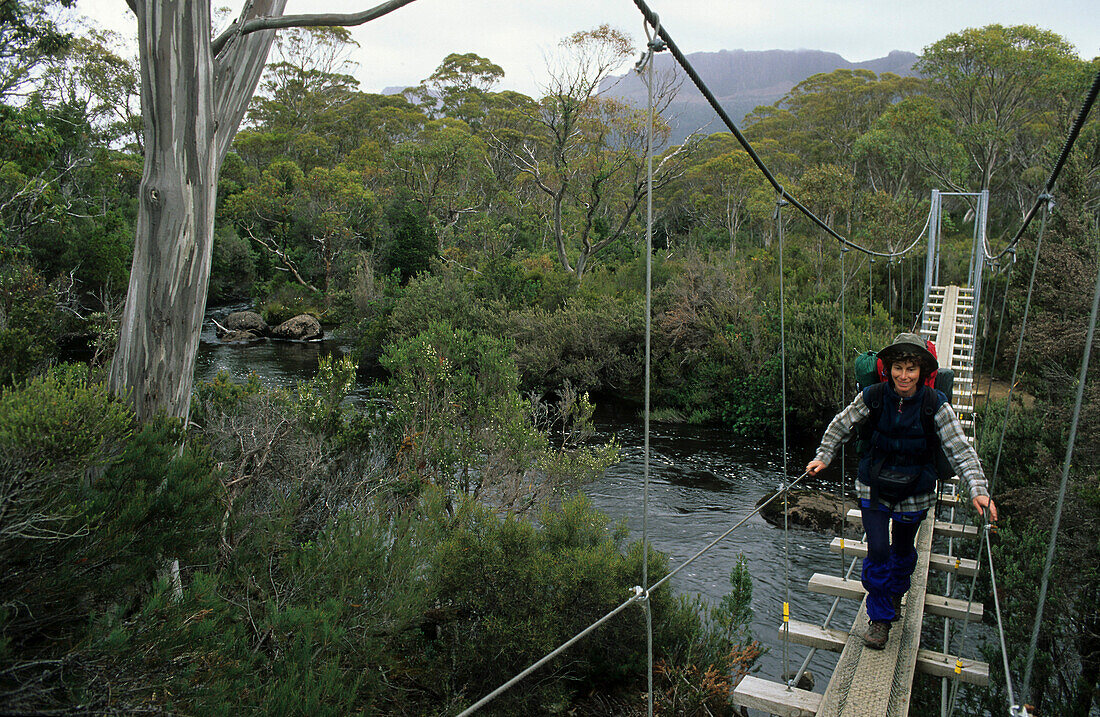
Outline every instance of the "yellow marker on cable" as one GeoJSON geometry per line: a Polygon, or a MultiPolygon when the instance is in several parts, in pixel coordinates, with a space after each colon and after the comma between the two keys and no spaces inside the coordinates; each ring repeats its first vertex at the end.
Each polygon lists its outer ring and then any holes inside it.
{"type": "Polygon", "coordinates": [[[961,675],[963,665],[961,659],[956,658],[955,667],[955,674],[961,675]]]}
{"type": "Polygon", "coordinates": [[[784,623],[789,623],[789,603],[785,602],[783,604],[783,619],[784,623]]]}

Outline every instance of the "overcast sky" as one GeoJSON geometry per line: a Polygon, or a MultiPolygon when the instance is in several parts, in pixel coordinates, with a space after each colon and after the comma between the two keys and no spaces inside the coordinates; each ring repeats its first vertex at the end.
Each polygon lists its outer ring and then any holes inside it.
{"type": "MultiPolygon", "coordinates": [[[[752,0],[737,3],[726,0],[647,0],[681,50],[686,53],[723,50],[811,49],[835,52],[854,62],[884,56],[893,49],[917,52],[951,32],[991,24],[1031,24],[1057,32],[1071,42],[1085,60],[1100,55],[1100,16],[1097,0],[909,0],[905,3],[894,0],[752,0]]],[[[632,0],[419,0],[353,31],[360,46],[353,54],[362,91],[376,92],[386,87],[415,85],[432,73],[446,54],[474,52],[502,66],[506,74],[501,88],[537,95],[544,78],[546,60],[562,37],[606,22],[629,33],[640,48],[645,37],[641,17],[632,0]]],[[[123,0],[78,0],[77,9],[106,28],[134,35],[136,23],[123,0]]],[[[319,12],[355,12],[372,6],[380,0],[288,0],[286,13],[319,12]]],[[[243,0],[215,0],[214,6],[230,5],[236,14],[243,0]]]]}

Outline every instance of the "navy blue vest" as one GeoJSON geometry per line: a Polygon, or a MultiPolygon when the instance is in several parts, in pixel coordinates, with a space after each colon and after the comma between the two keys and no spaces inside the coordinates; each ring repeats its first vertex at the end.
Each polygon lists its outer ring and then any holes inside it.
{"type": "MultiPolygon", "coordinates": [[[[891,385],[887,384],[881,394],[883,403],[878,425],[873,427],[869,448],[861,459],[858,470],[858,480],[868,486],[874,486],[874,477],[885,471],[910,477],[913,483],[903,496],[891,496],[891,504],[897,499],[924,494],[935,491],[937,477],[932,447],[926,437],[921,414],[926,386],[921,385],[913,397],[901,398],[891,385]]],[[[936,391],[934,405],[937,412],[946,399],[936,391]]],[[[864,401],[870,406],[869,388],[863,390],[864,401]]]]}

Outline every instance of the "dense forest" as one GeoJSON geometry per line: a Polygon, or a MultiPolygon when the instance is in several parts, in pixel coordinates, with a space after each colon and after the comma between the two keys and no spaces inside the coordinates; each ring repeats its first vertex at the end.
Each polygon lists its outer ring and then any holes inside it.
{"type": "MultiPolygon", "coordinates": [[[[629,66],[642,48],[614,27],[583,29],[561,41],[540,97],[498,90],[504,70],[480,55],[449,53],[420,85],[390,96],[360,92],[347,54],[355,41],[344,27],[281,29],[243,124],[219,167],[207,305],[247,301],[270,327],[305,313],[355,348],[346,358],[325,360],[313,380],[275,390],[222,377],[194,387],[186,417],[136,415],[131,395],[115,395],[106,377],[119,341],[138,223],[149,120],[141,111],[141,66],[111,33],[70,31],[57,20],[70,1],[32,0],[0,4],[0,447],[0,711],[22,713],[169,713],[454,714],[620,603],[646,567],[652,581],[670,566],[576,492],[618,459],[618,445],[591,441],[596,401],[641,406],[644,387],[647,111],[599,92],[629,66]],[[356,379],[370,381],[376,401],[354,409],[344,400],[356,379]]],[[[667,106],[683,77],[658,78],[652,269],[653,419],[723,425],[732,439],[774,440],[784,411],[794,430],[814,434],[855,389],[841,367],[917,321],[923,293],[924,244],[902,259],[873,261],[841,246],[788,208],[776,217],[776,194],[729,132],[718,132],[669,147],[667,106]]],[[[991,26],[952,33],[922,51],[914,78],[851,69],[816,75],[744,118],[743,130],[787,190],[853,242],[880,252],[899,251],[923,232],[931,191],[990,191],[990,246],[1003,247],[1040,191],[1100,62],[1083,60],[1061,36],[1032,26],[991,26]]],[[[1094,109],[1058,184],[1038,263],[1012,407],[990,400],[980,415],[978,444],[1004,514],[995,555],[1015,677],[1023,670],[1083,351],[1100,239],[1100,122],[1094,109]]],[[[1100,382],[1089,380],[1032,694],[1041,714],[1089,715],[1100,688],[1100,382]]],[[[661,589],[649,600],[656,633],[658,707],[662,714],[731,714],[729,686],[752,667],[761,649],[748,630],[751,581],[742,565],[729,576],[730,595],[714,606],[661,589]]],[[[646,685],[644,612],[632,608],[573,648],[565,660],[492,703],[498,713],[634,714],[646,685]]],[[[1008,379],[1015,360],[1039,221],[1017,248],[982,279],[996,303],[982,308],[982,371],[1008,379]]],[[[966,281],[975,208],[960,198],[944,216],[943,283],[966,281]]],[[[989,653],[994,688],[965,694],[966,713],[1002,712],[1006,700],[1000,656],[989,653]]]]}

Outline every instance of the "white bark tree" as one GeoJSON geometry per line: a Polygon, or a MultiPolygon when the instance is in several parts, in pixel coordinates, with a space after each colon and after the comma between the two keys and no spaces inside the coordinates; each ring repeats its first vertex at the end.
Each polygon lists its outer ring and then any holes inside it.
{"type": "Polygon", "coordinates": [[[232,27],[213,40],[209,0],[127,0],[137,17],[145,159],[139,202],[133,264],[117,350],[111,366],[108,387],[118,395],[127,397],[141,420],[162,413],[187,421],[194,366],[205,308],[211,260],[216,187],[221,165],[263,72],[276,29],[288,27],[360,25],[414,1],[391,0],[359,14],[283,16],[286,0],[249,0],[232,27]]]}

